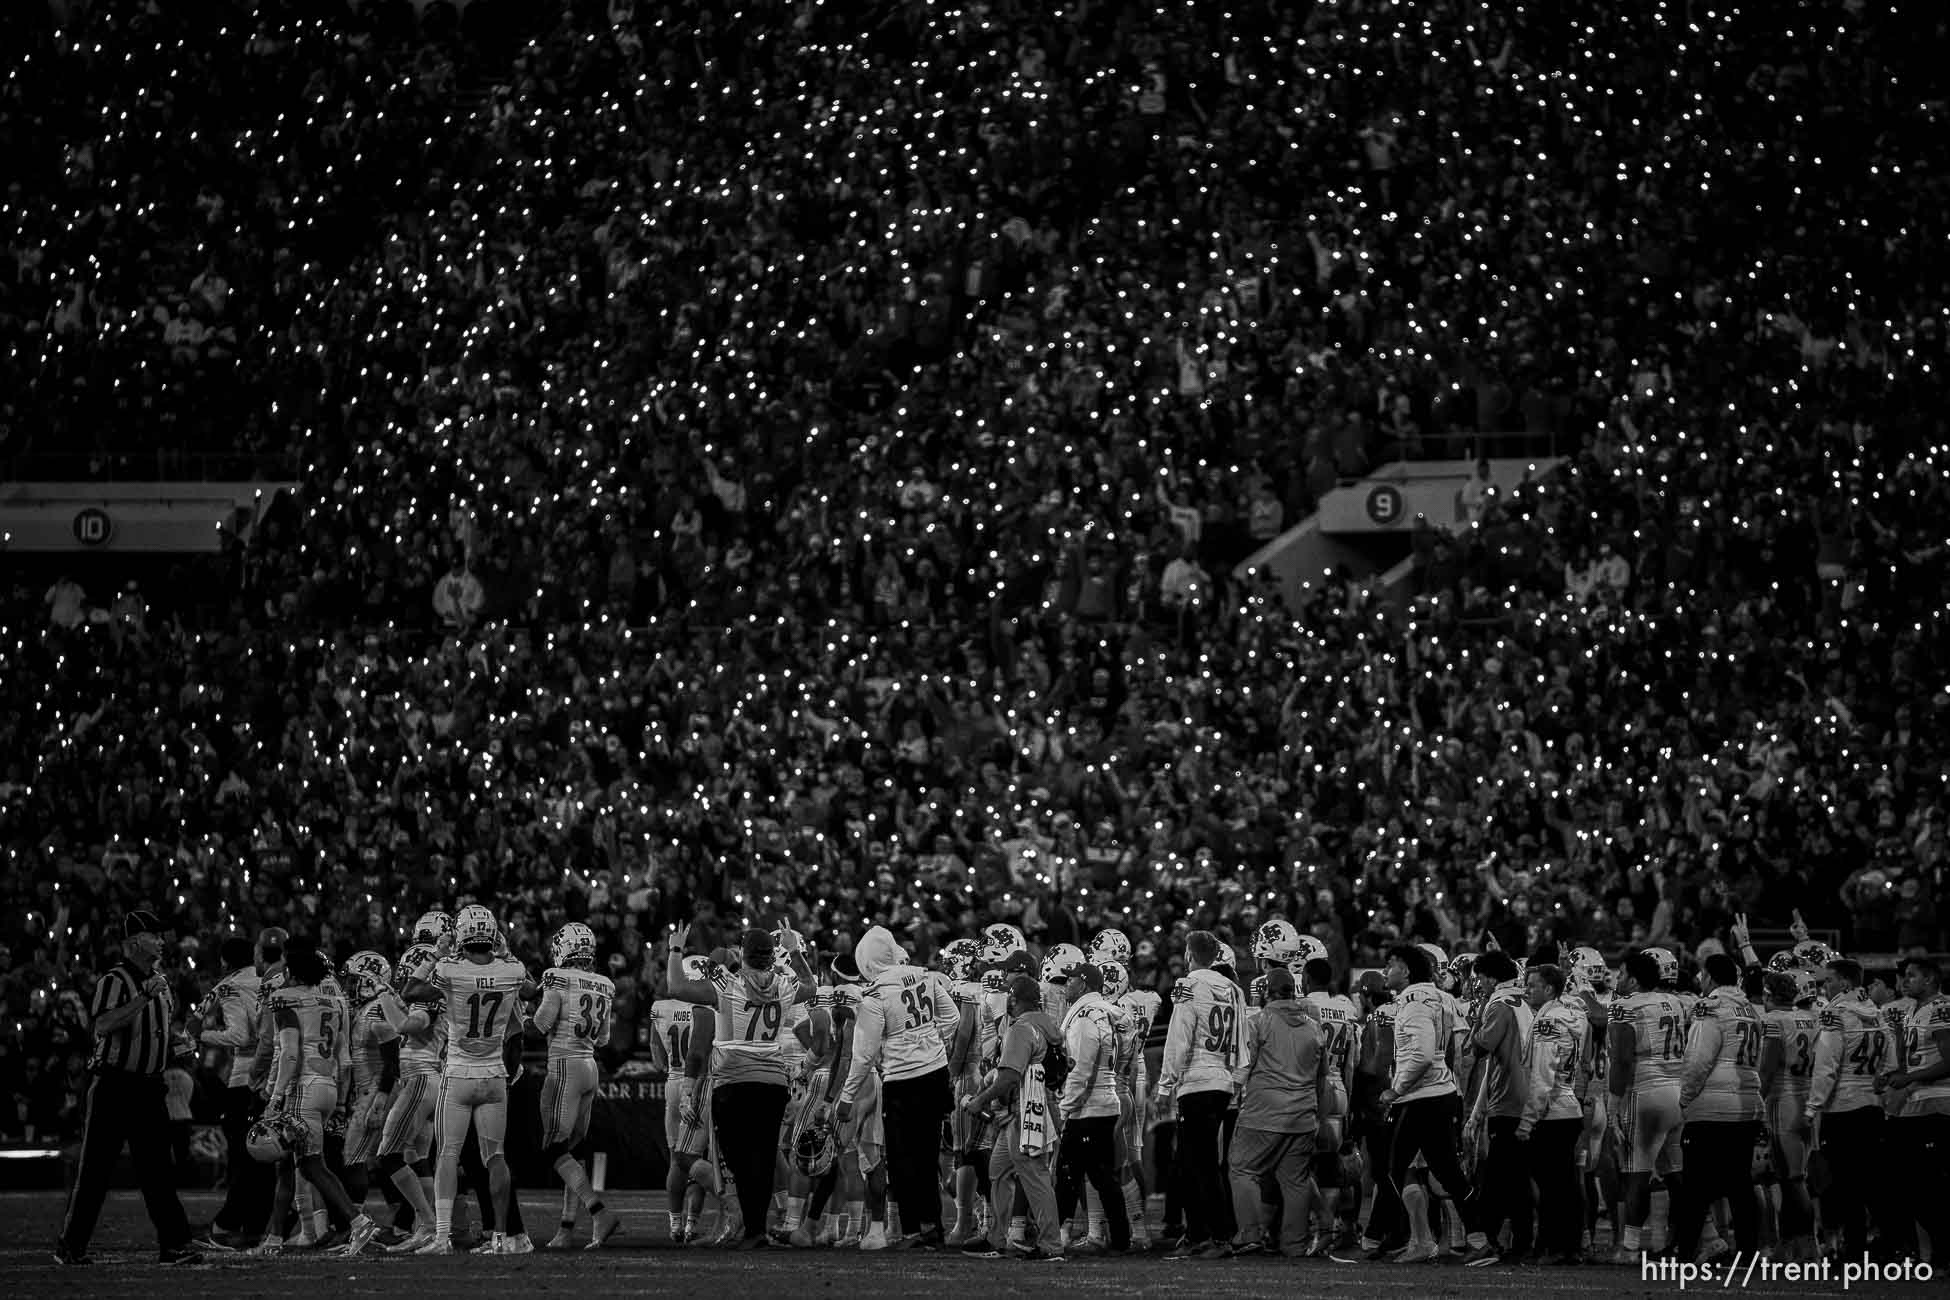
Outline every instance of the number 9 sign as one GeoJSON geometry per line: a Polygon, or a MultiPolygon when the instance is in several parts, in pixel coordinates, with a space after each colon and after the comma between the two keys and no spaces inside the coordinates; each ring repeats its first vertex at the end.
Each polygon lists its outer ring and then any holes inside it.
{"type": "Polygon", "coordinates": [[[1380,484],[1372,487],[1365,501],[1366,513],[1373,524],[1385,527],[1392,526],[1400,521],[1404,512],[1404,501],[1401,491],[1391,484],[1380,484]]]}

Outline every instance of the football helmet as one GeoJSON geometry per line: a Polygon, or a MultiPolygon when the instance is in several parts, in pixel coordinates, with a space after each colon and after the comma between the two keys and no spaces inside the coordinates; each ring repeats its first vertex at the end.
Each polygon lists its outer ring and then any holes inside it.
{"type": "Polygon", "coordinates": [[[1448,968],[1448,977],[1457,990],[1464,990],[1468,988],[1477,954],[1471,953],[1459,953],[1451,961],[1448,968]]]}
{"type": "Polygon", "coordinates": [[[1573,983],[1581,987],[1600,992],[1609,992],[1613,986],[1612,973],[1602,954],[1592,947],[1579,947],[1572,953],[1570,976],[1573,983]]]}
{"type": "Polygon", "coordinates": [[[1259,1008],[1266,1004],[1268,981],[1266,975],[1262,974],[1254,977],[1248,985],[1246,1000],[1249,1007],[1259,1008]]]}
{"type": "Polygon", "coordinates": [[[1026,941],[1020,929],[1008,923],[997,923],[987,926],[982,932],[980,961],[989,965],[999,964],[1015,953],[1027,951],[1026,941]]]}
{"type": "Polygon", "coordinates": [[[348,959],[343,969],[345,987],[352,1000],[361,1005],[370,1001],[391,984],[393,973],[391,963],[380,953],[369,950],[361,950],[348,959]]]}
{"type": "Polygon", "coordinates": [[[1415,945],[1428,955],[1432,964],[1433,980],[1440,985],[1448,970],[1451,961],[1444,949],[1433,943],[1426,942],[1415,945]]]}
{"type": "Polygon", "coordinates": [[[1235,950],[1228,943],[1221,941],[1218,945],[1218,954],[1213,965],[1225,967],[1236,974],[1237,970],[1237,964],[1235,950]]]}
{"type": "Polygon", "coordinates": [[[1114,961],[1128,965],[1133,955],[1132,945],[1126,935],[1117,929],[1104,929],[1093,937],[1085,949],[1087,957],[1094,963],[1101,964],[1106,961],[1114,961]]]}
{"type": "Polygon", "coordinates": [[[1769,972],[1792,973],[1800,967],[1800,960],[1796,950],[1780,950],[1770,956],[1766,965],[1769,972]]]}
{"type": "Polygon", "coordinates": [[[796,1171],[810,1178],[818,1178],[832,1169],[838,1155],[838,1145],[833,1124],[825,1117],[818,1117],[801,1127],[792,1141],[791,1163],[796,1171]]]}
{"type": "Polygon", "coordinates": [[[1046,983],[1061,983],[1073,968],[1087,964],[1086,959],[1081,949],[1071,944],[1057,944],[1046,953],[1041,969],[1041,978],[1046,983]]]}
{"type": "Polygon", "coordinates": [[[1824,973],[1816,970],[1804,970],[1793,973],[1796,986],[1794,1001],[1796,1006],[1813,1006],[1821,999],[1823,992],[1824,973]]]}
{"type": "Polygon", "coordinates": [[[1252,955],[1257,960],[1284,964],[1294,959],[1300,952],[1300,935],[1293,925],[1283,919],[1275,918],[1262,923],[1255,932],[1251,946],[1252,955]]]}
{"type": "Polygon", "coordinates": [[[454,932],[454,918],[444,911],[432,910],[421,915],[414,924],[412,942],[416,944],[437,945],[441,939],[454,932]]]}
{"type": "Polygon", "coordinates": [[[972,978],[974,968],[981,955],[981,945],[973,939],[959,939],[949,943],[942,949],[941,956],[942,971],[950,980],[958,983],[967,981],[972,978]]]}
{"type": "Polygon", "coordinates": [[[254,1159],[264,1163],[275,1163],[287,1157],[301,1158],[311,1153],[308,1129],[302,1117],[295,1113],[281,1111],[262,1118],[252,1125],[247,1135],[247,1148],[254,1159]]]}
{"type": "Polygon", "coordinates": [[[1818,970],[1828,963],[1837,959],[1840,955],[1826,943],[1818,940],[1809,939],[1798,942],[1793,948],[1793,955],[1807,969],[1818,970]]]}
{"type": "Polygon", "coordinates": [[[1668,982],[1675,981],[1679,976],[1680,964],[1676,955],[1666,948],[1655,947],[1646,950],[1658,967],[1660,979],[1668,982]]]}
{"type": "Polygon", "coordinates": [[[403,954],[396,969],[396,977],[401,987],[414,980],[423,980],[429,977],[437,961],[436,951],[431,945],[416,944],[403,954]]]}
{"type": "Polygon", "coordinates": [[[1303,934],[1298,936],[1298,953],[1288,963],[1290,970],[1297,964],[1303,969],[1294,973],[1302,973],[1305,963],[1314,960],[1330,960],[1329,951],[1324,942],[1313,935],[1303,934]]]}
{"type": "Polygon", "coordinates": [[[681,969],[686,979],[693,981],[711,982],[713,978],[713,964],[707,956],[695,955],[682,958],[681,969]]]}
{"type": "Polygon", "coordinates": [[[1130,978],[1126,966],[1120,961],[1113,959],[1092,961],[1103,974],[1103,983],[1102,996],[1108,1001],[1114,1002],[1121,998],[1130,990],[1130,978]]]}
{"type": "Polygon", "coordinates": [[[500,933],[497,920],[488,908],[479,904],[472,904],[462,909],[453,922],[456,944],[462,947],[494,944],[500,933]]]}
{"type": "Polygon", "coordinates": [[[550,941],[551,958],[556,966],[567,966],[580,962],[592,962],[595,956],[596,938],[590,927],[580,922],[569,922],[560,928],[550,941]]]}

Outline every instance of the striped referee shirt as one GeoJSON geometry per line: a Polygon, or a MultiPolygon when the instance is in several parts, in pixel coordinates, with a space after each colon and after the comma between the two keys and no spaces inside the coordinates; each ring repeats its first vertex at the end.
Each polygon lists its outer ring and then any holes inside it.
{"type": "Polygon", "coordinates": [[[96,1039],[90,1062],[91,1072],[117,1071],[143,1076],[160,1076],[168,1061],[169,996],[148,1000],[141,987],[149,977],[126,959],[97,980],[90,1016],[95,1020],[133,1001],[147,1001],[141,1014],[121,1029],[96,1039]]]}

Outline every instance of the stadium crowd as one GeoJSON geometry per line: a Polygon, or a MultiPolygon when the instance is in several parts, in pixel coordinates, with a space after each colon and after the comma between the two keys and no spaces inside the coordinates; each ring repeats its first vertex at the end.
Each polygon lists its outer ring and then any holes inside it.
{"type": "Polygon", "coordinates": [[[223,930],[301,925],[343,956],[432,908],[491,901],[525,957],[567,920],[587,920],[617,995],[616,1057],[644,1041],[674,922],[712,946],[781,916],[827,952],[881,923],[925,957],[944,937],[1007,920],[1044,948],[1116,925],[1135,935],[1134,984],[1168,987],[1192,929],[1241,945],[1266,916],[1291,918],[1354,968],[1400,944],[1712,948],[1737,912],[1782,929],[1797,908],[1852,953],[1944,950],[1944,447],[1944,68],[1926,54],[1934,18],[1838,4],[1304,5],[566,4],[178,6],[97,1],[8,51],[0,129],[20,168],[0,207],[16,274],[0,277],[0,457],[79,454],[122,476],[243,452],[295,484],[209,573],[165,592],[10,583],[0,638],[0,1037],[7,1136],[74,1130],[85,988],[114,948],[113,915],[158,906],[181,934],[177,1006],[195,1006],[223,930]],[[1510,432],[1568,458],[1458,535],[1423,533],[1411,598],[1325,573],[1298,609],[1234,566],[1340,480],[1401,457],[1461,457],[1510,432]]]}

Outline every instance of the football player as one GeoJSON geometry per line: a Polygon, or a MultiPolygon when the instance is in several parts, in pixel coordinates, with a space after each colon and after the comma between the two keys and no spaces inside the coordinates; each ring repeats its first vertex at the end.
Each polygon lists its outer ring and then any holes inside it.
{"type": "Polygon", "coordinates": [[[1105,995],[1105,971],[1078,953],[1075,963],[1058,973],[1064,979],[1068,1011],[1060,1027],[1072,1065],[1058,1103],[1065,1123],[1058,1157],[1057,1188],[1059,1218],[1069,1218],[1082,1201],[1086,1180],[1095,1194],[1091,1210],[1091,1233],[1064,1243],[1069,1254],[1086,1254],[1127,1251],[1131,1243],[1128,1217],[1118,1175],[1117,1131],[1122,1112],[1117,1089],[1118,1059],[1129,1020],[1105,995]]]}
{"type": "Polygon", "coordinates": [[[1102,998],[1119,1013],[1118,1054],[1115,1063],[1115,1083],[1120,1106],[1117,1130],[1118,1178],[1133,1249],[1143,1251],[1151,1248],[1145,1225],[1145,1204],[1141,1177],[1145,1110],[1148,1088],[1144,1050],[1159,1000],[1154,991],[1131,991],[1127,967],[1121,960],[1092,958],[1103,973],[1102,998]]]}
{"type": "MultiPolygon", "coordinates": [[[[714,1009],[664,997],[652,1002],[652,1064],[661,1064],[666,1074],[665,1138],[671,1155],[667,1183],[671,1241],[682,1246],[694,1240],[705,1193],[720,1194],[718,1163],[709,1120],[708,1045],[714,1038],[714,1009]]],[[[709,983],[712,979],[709,958],[700,955],[683,957],[683,970],[688,981],[709,983]]]]}
{"type": "Polygon", "coordinates": [[[892,1243],[888,1227],[888,1184],[880,1075],[870,1068],[862,1075],[851,1105],[840,1114],[842,1090],[854,1071],[855,1042],[865,993],[864,980],[852,954],[841,953],[832,960],[834,1058],[822,1103],[822,1114],[830,1116],[837,1129],[839,1180],[845,1223],[836,1244],[871,1252],[888,1249],[892,1243]]]}
{"type": "Polygon", "coordinates": [[[1349,1124],[1354,1075],[1361,1031],[1361,1011],[1349,997],[1333,992],[1334,976],[1325,945],[1311,935],[1301,936],[1300,955],[1290,966],[1304,991],[1304,1000],[1319,1021],[1328,1058],[1333,1107],[1324,1106],[1314,1165],[1318,1218],[1322,1228],[1302,1250],[1307,1256],[1323,1256],[1331,1249],[1352,1249],[1355,1243],[1354,1223],[1360,1208],[1360,1187],[1355,1187],[1344,1208],[1341,1204],[1343,1149],[1352,1140],[1349,1124]],[[1333,1232],[1338,1222],[1338,1240],[1333,1232]]]}
{"type": "Polygon", "coordinates": [[[547,1041],[547,1073],[541,1096],[543,1154],[564,1182],[563,1208],[558,1232],[548,1245],[563,1250],[572,1244],[578,1203],[591,1218],[590,1249],[601,1248],[621,1227],[620,1219],[606,1208],[573,1151],[587,1136],[599,1079],[595,1050],[610,1041],[614,982],[593,970],[597,938],[587,925],[571,921],[549,941],[553,967],[543,975],[541,999],[532,1023],[547,1041]]]}
{"type": "Polygon", "coordinates": [[[1583,1238],[1594,1239],[1599,1207],[1609,1207],[1612,1224],[1623,1223],[1617,1149],[1610,1135],[1609,1046],[1609,1016],[1616,979],[1601,953],[1590,947],[1571,949],[1561,948],[1560,965],[1568,971],[1569,988],[1564,1000],[1583,1009],[1587,1024],[1577,1086],[1583,1121],[1578,1150],[1578,1165],[1583,1174],[1581,1186],[1585,1213],[1583,1238]]]}
{"type": "Polygon", "coordinates": [[[1581,1264],[1579,1168],[1576,1149],[1583,1127],[1583,1105],[1578,1094],[1592,1028],[1584,1002],[1574,994],[1567,996],[1567,977],[1561,965],[1531,965],[1525,976],[1525,994],[1533,1012],[1529,1085],[1516,1135],[1526,1149],[1529,1176],[1538,1192],[1538,1244],[1545,1262],[1557,1265],[1581,1264]]]}
{"type": "Polygon", "coordinates": [[[791,1033],[792,1008],[815,994],[777,961],[780,936],[771,930],[748,928],[741,939],[739,968],[734,971],[724,962],[714,967],[712,984],[695,983],[686,977],[682,958],[690,927],[678,926],[673,932],[666,972],[672,998],[716,1008],[715,1040],[711,1065],[713,1123],[738,1201],[741,1232],[735,1248],[750,1251],[768,1245],[766,1223],[790,1089],[782,1040],[791,1033]]]}
{"type": "Polygon", "coordinates": [[[1611,1005],[1608,1018],[1610,1117],[1620,1159],[1625,1224],[1616,1244],[1614,1263],[1637,1265],[1645,1228],[1651,1213],[1651,1177],[1662,1165],[1669,1183],[1681,1175],[1679,1090],[1688,1028],[1683,1007],[1673,988],[1678,961],[1664,949],[1652,948],[1635,951],[1626,958],[1621,995],[1611,1005]]]}
{"type": "Polygon", "coordinates": [[[1236,1227],[1224,1172],[1221,1139],[1227,1109],[1233,1101],[1241,1063],[1240,1028],[1244,999],[1232,979],[1215,968],[1227,953],[1212,933],[1201,930],[1188,935],[1186,955],[1190,973],[1173,986],[1171,1017],[1157,1091],[1160,1105],[1177,1104],[1178,1128],[1173,1175],[1179,1182],[1187,1220],[1187,1237],[1173,1258],[1229,1258],[1236,1227]]]}
{"type": "Polygon", "coordinates": [[[874,1067],[879,1067],[891,1189],[901,1217],[904,1242],[936,1247],[945,1241],[935,1169],[942,1127],[952,1102],[947,1053],[959,1023],[959,1012],[942,976],[909,964],[906,952],[884,927],[874,925],[856,943],[854,961],[867,983],[855,1025],[851,1062],[835,1114],[844,1123],[874,1067]]]}
{"type": "MultiPolygon", "coordinates": [[[[294,1116],[304,1125],[305,1137],[296,1159],[297,1169],[323,1198],[335,1235],[344,1233],[345,1243],[362,1250],[378,1229],[376,1223],[362,1213],[356,1215],[343,1186],[323,1161],[325,1128],[337,1107],[342,1076],[349,1074],[347,1046],[349,1016],[343,997],[335,992],[328,964],[314,944],[299,939],[285,949],[285,983],[267,997],[265,1005],[275,1031],[271,1102],[266,1114],[294,1116]]],[[[281,1244],[275,1234],[291,1204],[296,1185],[290,1160],[280,1166],[270,1229],[258,1253],[277,1254],[281,1244]]]]}
{"type": "Polygon", "coordinates": [[[1828,1187],[1822,1194],[1822,1219],[1827,1228],[1841,1233],[1845,1259],[1859,1259],[1868,1249],[1868,1216],[1873,1206],[1879,1224],[1894,1218],[1879,1160],[1884,1147],[1884,1112],[1878,1089],[1891,1054],[1891,1039],[1878,1009],[1860,987],[1863,974],[1860,962],[1838,958],[1825,966],[1827,1003],[1818,1013],[1814,1052],[1805,1095],[1802,1129],[1811,1133],[1828,1171],[1828,1187]]]}
{"type": "Polygon", "coordinates": [[[1810,1083],[1820,1025],[1815,1005],[1814,976],[1809,971],[1789,975],[1768,971],[1764,977],[1763,1037],[1759,1073],[1773,1167],[1779,1182],[1778,1230],[1784,1259],[1812,1259],[1815,1253],[1813,1208],[1806,1183],[1812,1124],[1807,1115],[1810,1083]]]}
{"type": "Polygon", "coordinates": [[[941,969],[960,1014],[955,1037],[948,1053],[955,1105],[949,1121],[949,1162],[957,1216],[943,1243],[957,1248],[973,1238],[986,1236],[987,1226],[983,1220],[988,1192],[986,1162],[977,1160],[976,1153],[985,1118],[962,1109],[960,1102],[980,1088],[980,1063],[995,1035],[995,1025],[986,1010],[983,985],[975,976],[983,947],[978,940],[964,939],[949,942],[941,952],[941,969]]]}
{"type": "Polygon", "coordinates": [[[1887,1088],[1902,1091],[1901,1109],[1890,1127],[1891,1146],[1904,1155],[1897,1167],[1904,1184],[1899,1195],[1891,1198],[1898,1213],[1889,1225],[1903,1254],[1915,1255],[1916,1224],[1927,1233],[1935,1256],[1941,1259],[1950,1240],[1950,1133],[1950,996],[1943,993],[1941,971],[1933,961],[1915,956],[1902,962],[1903,993],[1915,1003],[1906,1021],[1903,1060],[1887,1079],[1887,1088]]]}
{"type": "MultiPolygon", "coordinates": [[[[412,1232],[405,1240],[387,1248],[395,1254],[416,1251],[433,1240],[435,1221],[432,1173],[429,1158],[432,1148],[435,1103],[440,1089],[440,1066],[445,1047],[445,1020],[440,1002],[425,1000],[409,1003],[399,1001],[402,1014],[398,1028],[398,1074],[383,1121],[378,1148],[378,1171],[388,1178],[412,1212],[412,1232]]],[[[429,979],[437,957],[433,946],[419,943],[402,954],[397,973],[397,992],[402,994],[414,982],[429,979]]]]}
{"type": "Polygon", "coordinates": [[[523,965],[507,956],[498,923],[489,908],[473,903],[454,917],[454,931],[436,944],[436,963],[428,979],[409,986],[408,998],[438,997],[443,1001],[447,1032],[447,1049],[438,1114],[440,1143],[435,1178],[435,1239],[419,1249],[420,1254],[450,1254],[461,1148],[472,1126],[487,1170],[495,1224],[485,1253],[519,1253],[519,1243],[511,1242],[507,1229],[511,1179],[503,1151],[508,1113],[508,1069],[505,1059],[506,1039],[519,1028],[518,1004],[539,992],[523,965]]]}
{"type": "Polygon", "coordinates": [[[1686,1175],[1673,1198],[1671,1246],[1678,1260],[1694,1260],[1709,1210],[1723,1196],[1729,1201],[1738,1250],[1749,1253],[1759,1246],[1759,1204],[1750,1170],[1763,1115],[1759,1067],[1765,1032],[1760,1015],[1741,988],[1741,967],[1731,955],[1711,952],[1701,964],[1706,990],[1697,1003],[1689,1029],[1682,1073],[1681,1096],[1686,1175]]]}
{"type": "MultiPolygon", "coordinates": [[[[349,1036],[351,1090],[342,1108],[349,1114],[343,1149],[343,1183],[355,1211],[364,1205],[373,1167],[377,1164],[384,1123],[398,1072],[398,1024],[405,1016],[392,989],[392,964],[378,952],[363,950],[346,960],[341,981],[352,1013],[349,1036]]],[[[344,1252],[352,1253],[349,1242],[344,1252]]]]}

